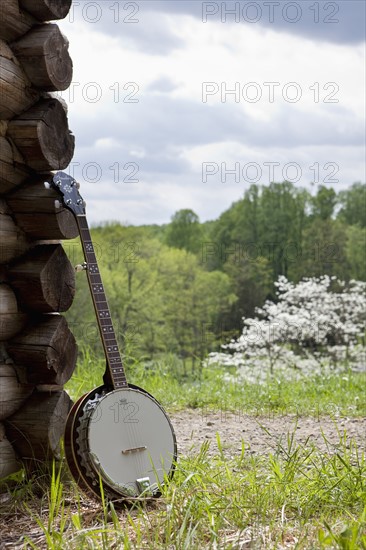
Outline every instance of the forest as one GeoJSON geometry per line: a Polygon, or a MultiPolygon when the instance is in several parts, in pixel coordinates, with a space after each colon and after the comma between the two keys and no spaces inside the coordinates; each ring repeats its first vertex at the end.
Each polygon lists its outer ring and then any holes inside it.
{"type": "MultiPolygon", "coordinates": [[[[125,226],[113,221],[92,228],[92,235],[117,335],[127,366],[131,360],[142,359],[147,365],[169,356],[172,363],[183,376],[199,375],[202,360],[209,352],[218,351],[221,345],[238,336],[243,328],[242,317],[249,317],[268,300],[276,300],[275,283],[281,275],[296,283],[304,278],[325,275],[334,276],[345,281],[366,279],[366,184],[355,183],[346,190],[337,192],[331,187],[320,186],[312,192],[285,181],[267,186],[251,185],[240,200],[234,203],[215,220],[201,223],[196,213],[188,209],[177,210],[167,225],[125,226]]],[[[70,327],[77,337],[81,351],[86,347],[103,355],[85,273],[77,276],[77,290],[74,304],[67,316],[70,327]]],[[[80,242],[76,240],[63,243],[73,265],[83,262],[80,242]]]]}

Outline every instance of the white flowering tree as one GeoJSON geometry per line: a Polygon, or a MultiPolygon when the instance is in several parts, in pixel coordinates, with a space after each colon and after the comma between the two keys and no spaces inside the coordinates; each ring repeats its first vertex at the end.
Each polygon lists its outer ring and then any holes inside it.
{"type": "Polygon", "coordinates": [[[336,278],[325,275],[318,278],[307,278],[295,284],[280,276],[277,283],[277,303],[267,301],[262,308],[256,308],[256,318],[243,318],[243,330],[240,337],[223,346],[224,352],[211,354],[208,360],[208,364],[218,363],[225,366],[249,367],[259,366],[273,373],[275,368],[292,367],[303,370],[326,366],[335,367],[340,365],[352,368],[362,368],[365,363],[366,288],[366,282],[352,280],[347,283],[336,278]]]}

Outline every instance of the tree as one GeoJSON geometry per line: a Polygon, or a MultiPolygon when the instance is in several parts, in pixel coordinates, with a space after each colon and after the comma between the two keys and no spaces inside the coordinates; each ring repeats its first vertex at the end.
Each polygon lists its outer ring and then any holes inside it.
{"type": "Polygon", "coordinates": [[[296,284],[290,282],[284,277],[280,277],[277,283],[277,303],[268,300],[262,308],[257,308],[255,318],[244,318],[242,335],[237,339],[222,347],[233,352],[211,354],[208,364],[219,363],[223,365],[245,366],[255,365],[268,368],[272,374],[275,368],[287,364],[298,369],[324,365],[330,362],[334,365],[340,362],[348,367],[358,368],[364,359],[365,349],[366,297],[366,282],[354,281],[348,283],[326,275],[321,277],[305,279],[296,284]]]}
{"type": "Polygon", "coordinates": [[[339,193],[339,203],[341,204],[341,208],[338,214],[338,218],[350,225],[358,225],[361,227],[366,227],[366,185],[359,182],[352,184],[350,189],[339,193]]]}
{"type": "Polygon", "coordinates": [[[273,281],[277,279],[279,275],[289,276],[292,266],[293,261],[297,261],[298,254],[301,249],[303,232],[305,227],[305,214],[306,208],[309,198],[309,194],[304,190],[295,188],[293,184],[289,182],[273,183],[269,186],[262,189],[260,216],[260,224],[261,230],[260,241],[270,247],[270,261],[272,266],[273,276],[273,281]]]}
{"type": "Polygon", "coordinates": [[[304,230],[302,244],[299,255],[298,262],[292,266],[292,276],[295,280],[299,280],[303,277],[318,277],[325,274],[334,275],[343,279],[348,279],[349,267],[346,251],[347,235],[346,230],[346,226],[337,220],[329,219],[315,218],[308,227],[304,230]]]}
{"type": "Polygon", "coordinates": [[[347,239],[346,248],[347,262],[349,266],[349,277],[353,279],[366,281],[366,227],[360,227],[356,225],[353,225],[346,228],[347,239]]]}
{"type": "Polygon", "coordinates": [[[168,345],[167,348],[181,358],[185,366],[189,359],[194,371],[197,359],[201,359],[212,347],[213,342],[219,337],[221,328],[219,322],[220,318],[237,298],[232,290],[229,278],[226,274],[217,271],[208,272],[202,268],[196,256],[183,250],[171,249],[165,249],[160,257],[160,263],[159,278],[161,287],[160,298],[162,305],[162,312],[168,345]]]}
{"type": "Polygon", "coordinates": [[[242,318],[253,315],[257,306],[262,303],[271,295],[272,289],[272,276],[270,264],[267,258],[260,256],[250,256],[247,250],[248,254],[242,254],[237,258],[229,259],[224,266],[224,270],[229,276],[233,286],[233,289],[238,299],[233,303],[227,318],[222,314],[223,323],[227,332],[236,335],[240,332],[242,318]]]}
{"type": "Polygon", "coordinates": [[[337,197],[336,193],[333,188],[328,188],[320,184],[316,196],[311,198],[312,215],[316,218],[323,220],[327,220],[333,217],[335,207],[337,203],[337,197]]]}
{"type": "Polygon", "coordinates": [[[183,209],[176,212],[172,217],[171,222],[167,229],[166,236],[166,242],[169,246],[180,249],[184,249],[193,253],[197,253],[201,250],[203,232],[199,222],[198,216],[190,209],[183,209]]]}
{"type": "MultiPolygon", "coordinates": [[[[167,352],[174,354],[195,369],[197,360],[204,357],[221,335],[220,316],[228,310],[236,299],[228,275],[221,272],[208,272],[200,262],[199,257],[185,250],[170,248],[157,239],[149,237],[150,232],[138,227],[108,227],[92,229],[93,241],[99,263],[116,333],[125,357],[154,359],[167,352]]],[[[85,274],[80,273],[77,280],[78,288],[73,306],[67,314],[68,320],[79,341],[88,345],[101,355],[102,349],[91,298],[85,274]]],[[[81,256],[80,244],[77,251],[70,247],[75,256],[81,256]]]]}

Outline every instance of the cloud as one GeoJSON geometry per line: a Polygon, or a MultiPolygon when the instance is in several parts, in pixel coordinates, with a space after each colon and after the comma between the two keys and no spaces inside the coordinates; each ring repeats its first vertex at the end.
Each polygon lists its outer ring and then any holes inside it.
{"type": "Polygon", "coordinates": [[[84,25],[92,33],[102,33],[118,40],[124,48],[148,53],[153,56],[163,56],[185,47],[185,42],[180,32],[180,27],[184,17],[190,17],[201,23],[202,28],[219,24],[222,28],[237,27],[243,32],[256,28],[268,29],[276,32],[305,37],[316,42],[326,42],[342,44],[356,44],[365,41],[365,28],[366,6],[362,0],[340,0],[333,2],[322,0],[318,2],[305,1],[289,2],[283,0],[277,1],[222,1],[207,2],[196,0],[141,0],[134,2],[104,0],[97,2],[74,2],[67,21],[60,23],[67,30],[67,26],[84,25]]]}
{"type": "Polygon", "coordinates": [[[133,50],[147,52],[151,55],[165,55],[174,50],[184,47],[184,42],[171,26],[169,17],[163,12],[150,11],[150,7],[146,4],[147,9],[140,7],[140,3],[134,2],[114,2],[107,0],[100,2],[74,2],[67,21],[61,23],[67,33],[67,27],[73,26],[84,27],[91,33],[101,33],[118,40],[122,47],[133,50]]]}
{"type": "Polygon", "coordinates": [[[171,80],[171,79],[165,76],[161,76],[161,77],[155,80],[150,84],[147,86],[146,90],[147,92],[168,93],[173,91],[179,89],[179,85],[171,80]]]}
{"type": "Polygon", "coordinates": [[[93,118],[80,116],[76,113],[69,116],[74,132],[81,144],[91,146],[96,139],[105,138],[115,139],[126,151],[142,149],[146,152],[141,159],[141,163],[147,163],[150,155],[154,156],[155,161],[148,168],[154,170],[154,164],[166,161],[168,171],[175,166],[179,169],[182,167],[176,156],[176,152],[185,148],[205,144],[231,141],[267,148],[276,144],[281,146],[322,145],[362,145],[364,137],[363,123],[352,111],[334,104],[331,111],[324,105],[307,109],[301,106],[273,105],[268,118],[262,119],[234,103],[218,103],[211,105],[178,97],[164,96],[147,93],[140,97],[140,102],[134,105],[118,104],[101,104],[93,118]],[[162,151],[174,151],[169,158],[162,158],[162,151]]]}
{"type": "Polygon", "coordinates": [[[240,25],[244,28],[256,25],[266,27],[276,31],[307,37],[315,41],[325,41],[346,44],[359,43],[365,41],[365,26],[366,6],[364,2],[357,0],[339,0],[335,2],[329,2],[324,0],[317,2],[309,2],[305,1],[289,2],[283,0],[266,2],[262,1],[222,1],[205,2],[193,0],[165,1],[143,0],[141,4],[141,10],[155,10],[159,12],[179,15],[188,14],[207,23],[203,23],[208,25],[213,22],[220,22],[224,25],[240,25]]]}
{"type": "MultiPolygon", "coordinates": [[[[221,23],[220,14],[202,23],[202,2],[149,1],[135,2],[75,3],[74,22],[59,22],[69,37],[75,69],[73,86],[63,95],[69,104],[69,121],[76,138],[76,152],[70,170],[84,185],[90,219],[95,222],[112,219],[138,224],[149,223],[167,223],[174,212],[181,208],[191,208],[204,220],[215,218],[255,182],[257,164],[262,172],[257,183],[268,184],[268,163],[279,163],[276,181],[283,179],[288,164],[299,165],[302,175],[295,185],[309,185],[314,179],[338,189],[364,177],[363,151],[364,131],[360,114],[364,108],[364,50],[358,43],[359,30],[351,37],[350,26],[356,15],[350,3],[350,12],[339,11],[340,23],[336,25],[306,21],[290,25],[287,21],[248,23],[221,23]],[[262,89],[262,97],[256,102],[250,102],[243,92],[248,82],[255,82],[262,89]],[[286,95],[286,86],[295,80],[301,88],[299,102],[291,102],[286,95]],[[217,92],[202,102],[202,83],[213,81],[217,87],[217,92]],[[84,18],[94,19],[92,8],[81,17],[86,6],[96,4],[102,8],[100,19],[94,24],[84,18]],[[201,165],[209,161],[218,171],[203,182],[201,165]],[[268,90],[263,83],[278,81],[273,102],[268,100],[268,90]],[[240,163],[240,179],[234,174],[223,177],[222,164],[230,171],[240,163]],[[239,96],[223,94],[224,88],[231,89],[239,84],[239,96]],[[123,9],[127,4],[140,7],[137,13],[123,9]],[[127,23],[122,17],[137,17],[140,23],[127,23]],[[113,20],[120,5],[119,22],[113,20]]],[[[332,2],[300,2],[303,9],[313,5],[321,9],[332,2]]]]}

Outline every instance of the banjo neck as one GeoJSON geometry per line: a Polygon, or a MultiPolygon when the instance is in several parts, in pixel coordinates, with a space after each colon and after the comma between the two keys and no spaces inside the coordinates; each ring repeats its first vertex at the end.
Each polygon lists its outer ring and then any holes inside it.
{"type": "MultiPolygon", "coordinates": [[[[63,172],[57,172],[50,181],[45,181],[45,186],[56,190],[62,198],[63,205],[72,212],[77,223],[85,260],[85,262],[81,268],[87,270],[87,276],[102,342],[106,358],[107,368],[104,377],[104,382],[115,389],[128,387],[128,385],[111,317],[110,311],[102,282],[89,228],[86,217],[85,208],[85,203],[78,190],[80,185],[70,176],[63,172]]],[[[59,208],[60,204],[56,199],[54,207],[59,208]]]]}
{"type": "Polygon", "coordinates": [[[86,263],[85,269],[86,269],[89,286],[91,293],[99,330],[107,362],[107,377],[115,389],[128,387],[127,381],[117,340],[111,318],[111,315],[103,285],[87,220],[85,214],[77,214],[76,218],[85,259],[86,263]]]}

